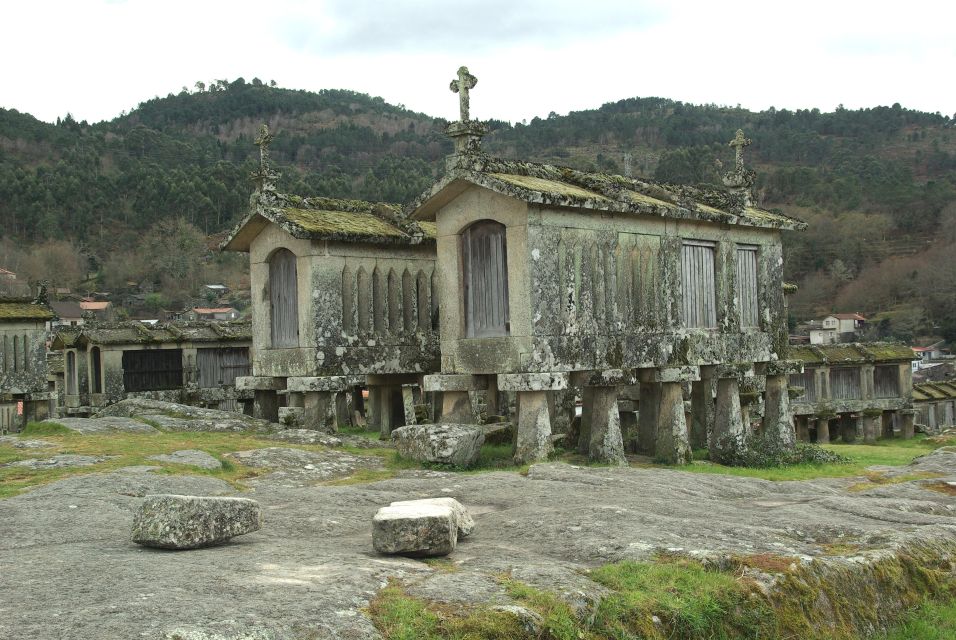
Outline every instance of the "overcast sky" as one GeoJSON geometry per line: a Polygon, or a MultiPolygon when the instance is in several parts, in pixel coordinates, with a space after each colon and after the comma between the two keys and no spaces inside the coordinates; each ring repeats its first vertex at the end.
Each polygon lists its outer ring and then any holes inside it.
{"type": "Polygon", "coordinates": [[[19,109],[49,122],[70,111],[78,120],[96,121],[113,118],[144,100],[215,79],[273,79],[282,87],[298,89],[346,88],[371,94],[434,116],[457,119],[457,100],[447,87],[459,65],[466,64],[479,81],[472,98],[472,116],[515,121],[588,108],[631,96],[659,96],[696,103],[739,104],[750,109],[863,107],[899,103],[907,107],[953,115],[956,110],[956,0],[812,0],[790,1],[670,0],[466,0],[276,0],[215,2],[204,0],[33,0],[2,4],[0,107],[19,109]]]}

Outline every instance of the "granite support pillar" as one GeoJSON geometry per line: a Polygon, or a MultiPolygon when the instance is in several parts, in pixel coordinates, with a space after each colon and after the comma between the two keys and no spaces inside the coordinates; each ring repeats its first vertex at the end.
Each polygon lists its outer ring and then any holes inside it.
{"type": "Polygon", "coordinates": [[[513,460],[517,464],[545,461],[553,450],[552,434],[548,398],[548,392],[567,389],[568,385],[568,375],[563,373],[520,373],[516,374],[499,374],[497,382],[499,390],[517,392],[518,415],[513,460]]]}
{"type": "Polygon", "coordinates": [[[691,400],[690,444],[693,449],[706,448],[710,437],[713,432],[716,413],[716,407],[714,399],[715,367],[711,366],[700,367],[701,375],[701,380],[692,383],[691,400]]]}

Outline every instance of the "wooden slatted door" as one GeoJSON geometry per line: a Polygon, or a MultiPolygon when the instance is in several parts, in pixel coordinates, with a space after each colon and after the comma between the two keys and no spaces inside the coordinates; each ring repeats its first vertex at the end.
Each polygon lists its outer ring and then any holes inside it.
{"type": "Polygon", "coordinates": [[[759,323],[758,301],[757,266],[757,246],[738,245],[736,253],[736,289],[739,307],[741,327],[757,327],[759,323]]]}
{"type": "Polygon", "coordinates": [[[715,243],[687,241],[682,245],[681,263],[682,285],[682,306],[683,326],[693,328],[713,328],[717,326],[716,309],[715,278],[715,243]]]}
{"type": "Polygon", "coordinates": [[[874,390],[876,398],[894,398],[900,396],[899,385],[899,367],[896,365],[883,365],[874,367],[874,390]]]}
{"type": "Polygon", "coordinates": [[[837,400],[860,399],[862,396],[860,370],[857,366],[853,368],[834,368],[830,370],[830,379],[831,395],[833,399],[837,400]]]}
{"type": "Polygon", "coordinates": [[[505,336],[510,334],[506,232],[505,226],[494,221],[484,220],[473,224],[462,233],[463,283],[465,328],[467,337],[482,337],[505,336]]]}
{"type": "Polygon", "coordinates": [[[204,388],[213,388],[221,385],[234,386],[236,377],[250,375],[249,349],[245,347],[233,347],[231,348],[206,348],[197,350],[196,362],[199,375],[199,387],[204,388]]]}
{"type": "Polygon", "coordinates": [[[295,347],[299,346],[297,295],[297,278],[296,257],[292,252],[286,249],[279,249],[271,257],[269,263],[269,277],[271,320],[271,342],[273,348],[295,347]]]}
{"type": "Polygon", "coordinates": [[[178,389],[183,386],[183,376],[182,349],[149,349],[134,351],[123,351],[122,358],[125,391],[131,392],[178,389]]]}

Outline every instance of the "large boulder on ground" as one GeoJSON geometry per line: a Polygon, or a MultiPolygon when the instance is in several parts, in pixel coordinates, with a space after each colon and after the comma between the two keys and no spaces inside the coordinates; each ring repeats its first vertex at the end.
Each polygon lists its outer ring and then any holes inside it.
{"type": "Polygon", "coordinates": [[[445,464],[461,467],[472,466],[477,460],[485,438],[483,430],[475,425],[453,424],[427,424],[425,425],[411,425],[399,428],[392,432],[392,437],[401,456],[422,462],[445,464]]]}
{"type": "Polygon", "coordinates": [[[448,555],[457,547],[458,521],[451,506],[436,504],[421,504],[414,501],[403,505],[393,505],[379,509],[373,519],[373,547],[377,552],[387,554],[398,554],[419,557],[448,555]]]}
{"type": "Polygon", "coordinates": [[[456,521],[458,533],[458,537],[467,537],[473,531],[475,524],[473,518],[464,506],[454,498],[448,497],[441,497],[437,498],[432,498],[413,500],[392,502],[390,506],[400,506],[431,505],[446,506],[451,508],[456,521]]]}
{"type": "Polygon", "coordinates": [[[146,497],[140,508],[135,514],[132,530],[132,541],[140,545],[168,549],[191,549],[221,544],[234,537],[259,530],[262,522],[261,508],[257,502],[251,499],[230,497],[206,497],[175,495],[151,495],[146,497]]]}

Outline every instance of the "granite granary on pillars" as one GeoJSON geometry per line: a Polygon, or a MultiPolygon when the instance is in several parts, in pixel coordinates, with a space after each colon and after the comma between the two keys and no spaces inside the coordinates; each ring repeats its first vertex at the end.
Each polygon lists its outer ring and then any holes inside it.
{"type": "Polygon", "coordinates": [[[264,126],[257,140],[262,154],[249,212],[223,243],[222,249],[250,253],[253,331],[252,375],[237,380],[238,387],[255,392],[255,416],[308,428],[330,430],[352,419],[352,399],[359,387],[369,386],[367,419],[384,433],[406,423],[405,397],[419,390],[422,375],[438,370],[437,301],[434,291],[435,240],[433,223],[411,221],[403,216],[400,207],[387,204],[325,198],[304,198],[278,193],[275,188],[276,173],[269,167],[267,150],[270,136],[264,126]]]}
{"type": "Polygon", "coordinates": [[[57,409],[58,416],[89,416],[104,407],[127,398],[147,398],[209,408],[234,411],[243,410],[245,404],[251,404],[252,393],[236,390],[235,378],[248,375],[250,367],[251,325],[246,322],[175,322],[147,325],[137,321],[110,323],[88,323],[78,327],[64,327],[55,332],[51,345],[53,352],[62,353],[63,362],[62,400],[57,409]]]}
{"type": "Polygon", "coordinates": [[[871,343],[863,344],[803,345],[790,347],[790,357],[803,364],[803,372],[790,375],[789,385],[794,396],[791,404],[799,439],[825,443],[841,438],[845,443],[860,440],[870,443],[881,437],[893,437],[895,432],[905,438],[913,437],[914,423],[912,369],[913,351],[906,345],[871,343]]]}
{"type": "MultiPolygon", "coordinates": [[[[658,184],[650,181],[489,157],[479,150],[483,126],[469,119],[468,92],[477,82],[463,67],[451,86],[461,97],[461,120],[447,127],[456,149],[447,161],[446,174],[411,207],[411,219],[436,225],[438,289],[441,301],[441,374],[425,377],[426,388],[445,391],[445,422],[468,420],[467,392],[473,388],[515,391],[518,409],[515,459],[520,462],[546,458],[552,445],[548,395],[570,388],[580,388],[583,399],[582,447],[594,461],[623,462],[622,434],[616,399],[619,389],[640,382],[637,446],[657,458],[678,463],[688,461],[691,446],[704,446],[710,432],[735,428],[707,422],[739,419],[740,412],[708,408],[722,375],[737,376],[740,368],[717,366],[740,363],[774,379],[768,401],[787,404],[787,393],[779,393],[779,380],[789,369],[776,363],[786,356],[787,336],[782,277],[781,231],[806,228],[804,222],[754,206],[751,195],[754,173],[744,168],[742,150],[749,142],[740,131],[731,144],[737,151],[736,167],[724,176],[728,191],[658,184]],[[698,388],[694,394],[703,422],[689,435],[682,388],[687,382],[698,388]]],[[[770,410],[784,440],[793,441],[787,406],[770,410]]]]}
{"type": "Polygon", "coordinates": [[[47,378],[46,343],[45,324],[56,317],[45,300],[45,290],[41,289],[38,298],[0,298],[0,433],[20,431],[28,422],[43,420],[49,415],[50,403],[55,397],[55,391],[50,391],[47,378]]]}

